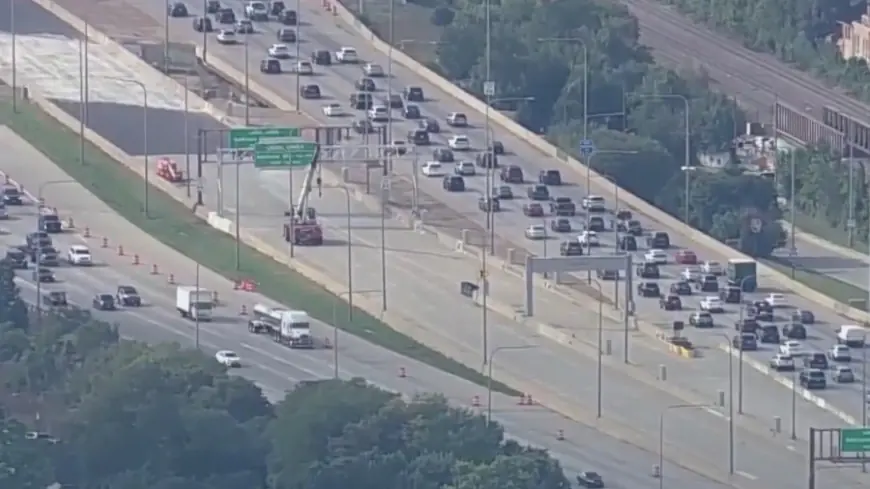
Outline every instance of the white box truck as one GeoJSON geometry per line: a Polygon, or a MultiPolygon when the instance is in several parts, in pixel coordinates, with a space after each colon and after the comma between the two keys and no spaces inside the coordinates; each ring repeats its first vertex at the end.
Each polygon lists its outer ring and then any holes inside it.
{"type": "Polygon", "coordinates": [[[178,286],[176,296],[176,307],[181,316],[192,320],[209,321],[212,319],[212,313],[214,306],[213,298],[214,294],[210,291],[204,288],[192,286],[178,286]]]}

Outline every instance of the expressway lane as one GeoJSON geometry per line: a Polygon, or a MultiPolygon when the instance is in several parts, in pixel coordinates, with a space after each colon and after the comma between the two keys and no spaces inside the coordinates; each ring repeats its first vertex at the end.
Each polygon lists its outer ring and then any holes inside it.
{"type": "MultiPolygon", "coordinates": [[[[352,46],[360,52],[363,59],[387,65],[387,60],[354,36],[315,6],[303,5],[302,20],[306,25],[301,28],[302,53],[309,53],[317,49],[337,50],[342,46],[352,46]]],[[[435,117],[443,122],[450,111],[464,111],[470,116],[472,128],[458,132],[469,136],[475,149],[483,146],[483,120],[403,67],[393,64],[394,89],[397,93],[406,85],[421,85],[430,99],[421,105],[424,115],[435,117]]],[[[811,327],[811,336],[806,346],[813,351],[825,351],[836,342],[832,331],[844,321],[833,311],[825,310],[787,291],[773,288],[761,277],[761,293],[750,295],[751,299],[759,299],[767,292],[785,292],[791,306],[814,311],[821,324],[811,327]]],[[[483,176],[467,178],[468,192],[448,194],[441,189],[440,179],[420,179],[421,190],[437,198],[462,215],[481,223],[484,216],[477,208],[477,196],[485,190],[483,176]]],[[[256,65],[272,43],[277,26],[273,24],[258,24],[259,33],[250,37],[250,75],[259,82],[293,101],[294,77],[290,75],[266,76],[259,74],[256,65]]],[[[509,154],[501,160],[502,164],[517,164],[523,167],[528,178],[533,177],[541,170],[564,167],[553,159],[544,158],[527,144],[495,128],[495,139],[503,141],[509,154]]],[[[529,224],[541,222],[524,217],[520,211],[524,199],[520,198],[506,204],[503,211],[496,215],[496,230],[499,237],[520,244],[532,253],[543,254],[543,245],[525,241],[522,232],[529,224]]],[[[358,66],[334,66],[319,69],[319,75],[312,78],[325,92],[329,98],[345,105],[346,96],[353,91],[353,81],[361,75],[358,66]]],[[[823,394],[825,398],[854,417],[860,419],[862,407],[860,385],[833,386],[823,394]]],[[[690,331],[690,336],[696,343],[713,347],[722,342],[721,334],[731,334],[738,312],[734,307],[716,319],[721,327],[711,331],[690,331]]],[[[663,313],[654,300],[637,299],[640,318],[655,324],[666,325],[677,319],[686,319],[687,313],[663,313]]],[[[568,185],[552,189],[555,195],[571,197],[578,204],[587,193],[584,184],[584,171],[575,172],[562,171],[568,185]]],[[[211,40],[208,50],[243,71],[243,46],[220,46],[211,40]]],[[[198,42],[202,39],[190,30],[189,22],[173,18],[171,28],[173,40],[198,42]]],[[[634,212],[647,230],[667,230],[677,247],[684,247],[688,242],[679,229],[664,229],[652,219],[634,212]]],[[[302,108],[323,123],[336,123],[334,119],[321,117],[319,107],[325,102],[302,100],[302,108]]],[[[394,114],[394,137],[401,140],[411,125],[394,114]]],[[[680,273],[680,266],[664,266],[664,279],[660,281],[664,289],[680,273]]],[[[704,249],[695,248],[700,258],[724,262],[729,258],[704,249]]],[[[396,172],[407,175],[413,172],[413,164],[406,158],[396,163],[396,172]]],[[[774,352],[769,347],[747,355],[765,363],[774,352]]],[[[153,15],[162,15],[161,4],[157,2],[139,3],[153,15]]],[[[611,209],[617,206],[609,189],[597,188],[593,182],[593,191],[606,196],[611,209]]],[[[612,250],[613,242],[607,233],[602,235],[602,251],[612,250]]],[[[445,127],[445,133],[434,138],[435,144],[443,146],[449,133],[445,127]]],[[[686,300],[688,309],[696,309],[699,297],[686,300]]],[[[720,369],[724,356],[712,355],[713,362],[720,369]]],[[[746,393],[745,400],[747,407],[753,403],[753,393],[746,393]]],[[[524,195],[524,186],[514,186],[514,194],[524,195]]],[[[380,95],[384,94],[385,80],[379,80],[380,95]]],[[[427,159],[427,150],[422,150],[421,162],[427,159]]],[[[575,229],[581,224],[582,217],[574,220],[575,229]]],[[[549,247],[552,251],[558,241],[554,239],[549,247]]],[[[241,2],[232,4],[240,12],[241,2]]]]}
{"type": "MultiPolygon", "coordinates": [[[[65,183],[46,188],[47,203],[58,207],[63,216],[74,216],[82,227],[87,220],[93,235],[123,236],[131,244],[126,257],[119,257],[115,248],[102,249],[97,238],[86,239],[72,231],[54,236],[55,245],[62,251],[71,244],[84,242],[90,246],[98,266],[87,268],[63,266],[56,269],[60,283],[45,288],[63,288],[75,303],[87,308],[92,294],[113,290],[121,282],[139,287],[147,304],[140,309],[95,314],[102,319],[118,322],[124,336],[152,342],[177,342],[191,347],[194,333],[192,323],[179,318],[173,308],[173,292],[164,275],[152,276],[143,263],[159,263],[165,268],[177,271],[176,280],[190,284],[195,264],[155,241],[120,218],[77,184],[65,183]],[[134,250],[142,253],[143,266],[134,267],[128,260],[134,250]]],[[[493,400],[494,416],[521,440],[554,450],[569,473],[592,468],[601,471],[614,487],[629,489],[646,487],[650,484],[649,469],[656,459],[654,453],[603,435],[593,428],[574,422],[541,407],[517,407],[515,399],[496,394],[493,400]],[[557,442],[554,435],[558,429],[563,429],[567,440],[557,442]]],[[[233,292],[230,283],[206,269],[201,269],[201,284],[220,293],[222,298],[217,321],[200,325],[201,345],[208,354],[223,348],[235,349],[246,363],[239,373],[259,383],[273,400],[300,380],[326,378],[332,375],[332,351],[291,351],[259,336],[248,334],[243,319],[234,314],[239,306],[257,301],[275,304],[256,294],[233,292]]],[[[342,377],[362,376],[378,385],[410,396],[424,392],[441,392],[457,405],[468,406],[473,396],[482,394],[480,387],[379,348],[350,335],[342,335],[340,342],[340,369],[342,377]],[[400,378],[395,374],[399,366],[407,368],[408,378],[400,378]]],[[[66,180],[65,174],[7,129],[0,129],[0,139],[7,150],[0,158],[0,170],[9,173],[27,188],[35,188],[45,182],[66,180]]],[[[0,224],[4,230],[2,241],[7,246],[17,245],[35,225],[33,204],[12,209],[12,219],[0,224]]],[[[666,472],[671,482],[707,489],[727,487],[669,463],[666,472]]],[[[26,299],[33,300],[35,287],[24,272],[18,276],[26,299]]],[[[315,322],[315,333],[319,336],[329,334],[329,325],[315,322]]],[[[679,440],[691,434],[675,426],[670,432],[679,440]]],[[[674,401],[660,395],[649,401],[669,403],[674,401]]],[[[580,370],[592,370],[586,364],[580,370]]]]}

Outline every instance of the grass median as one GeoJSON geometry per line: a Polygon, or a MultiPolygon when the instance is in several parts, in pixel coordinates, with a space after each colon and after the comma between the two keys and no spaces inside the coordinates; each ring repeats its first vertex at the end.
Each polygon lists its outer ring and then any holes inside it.
{"type": "MultiPolygon", "coordinates": [[[[84,163],[80,158],[79,137],[33,105],[19,104],[19,112],[14,114],[10,103],[4,101],[0,106],[0,120],[53,161],[68,174],[127,220],[158,240],[205,266],[231,279],[241,276],[252,278],[258,282],[258,292],[284,304],[304,310],[321,321],[331,322],[334,308],[346,306],[344,301],[285,266],[243,244],[241,248],[241,271],[235,270],[235,242],[231,237],[212,228],[196,217],[183,205],[157,188],[152,188],[149,198],[150,219],[143,215],[142,182],[138,175],[90,144],[86,145],[84,163]]],[[[342,330],[378,345],[480,385],[486,386],[486,376],[398,332],[369,314],[356,309],[353,323],[339,318],[338,327],[342,330]]],[[[509,395],[520,394],[502,383],[493,382],[493,389],[509,395]]]]}

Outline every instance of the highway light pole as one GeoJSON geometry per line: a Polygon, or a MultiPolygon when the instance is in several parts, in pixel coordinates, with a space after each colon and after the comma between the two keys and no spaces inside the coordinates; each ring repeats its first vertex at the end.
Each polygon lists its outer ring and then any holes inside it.
{"type": "Polygon", "coordinates": [[[686,225],[689,225],[690,215],[690,174],[697,169],[696,167],[688,166],[681,166],[681,170],[685,176],[685,190],[684,213],[684,221],[686,225]]]}
{"type": "Polygon", "coordinates": [[[735,451],[734,447],[735,443],[734,408],[734,389],[733,366],[733,348],[735,338],[725,334],[721,334],[728,342],[728,352],[729,356],[728,367],[728,396],[729,412],[728,416],[729,426],[729,473],[733,475],[735,472],[735,451]]]}
{"type": "Polygon", "coordinates": [[[493,375],[492,371],[493,369],[493,360],[496,354],[501,351],[512,350],[521,350],[535,348],[535,345],[517,345],[515,346],[502,346],[494,348],[489,355],[489,361],[487,379],[487,409],[485,422],[488,426],[491,422],[492,416],[492,395],[493,387],[492,389],[493,375]]]}
{"type": "MultiPolygon", "coordinates": [[[[743,415],[743,365],[744,363],[743,358],[744,348],[742,348],[742,339],[741,342],[741,348],[739,348],[738,382],[738,414],[743,415]]],[[[739,308],[739,313],[738,322],[740,326],[738,333],[742,333],[745,305],[742,299],[739,308]]],[[[740,280],[739,286],[741,297],[742,298],[745,282],[749,279],[756,279],[756,275],[750,275],[740,280]]]]}
{"type": "Polygon", "coordinates": [[[796,441],[797,437],[796,433],[797,429],[797,423],[796,419],[797,413],[796,409],[797,401],[797,368],[793,368],[791,378],[792,385],[791,394],[791,439],[796,441]]]}
{"type": "Polygon", "coordinates": [[[12,97],[13,113],[17,113],[17,33],[15,9],[16,0],[10,0],[9,11],[11,38],[11,67],[12,71],[11,75],[12,97]]]}
{"type": "MultiPolygon", "coordinates": [[[[793,149],[790,153],[790,198],[789,196],[791,228],[790,235],[791,246],[789,252],[790,257],[796,255],[796,225],[795,221],[796,217],[795,186],[795,175],[796,167],[795,152],[793,149]]],[[[791,268],[791,278],[795,280],[796,271],[796,267],[793,260],[790,260],[791,268]]]]}
{"type": "MultiPolygon", "coordinates": [[[[41,309],[42,305],[41,284],[41,280],[39,275],[39,271],[41,267],[41,254],[37,248],[35,255],[36,279],[36,299],[37,321],[41,321],[42,313],[41,309]]],[[[78,182],[74,180],[54,180],[45,182],[39,185],[37,192],[38,206],[44,205],[44,197],[43,197],[45,188],[52,186],[66,184],[77,184],[78,182]]],[[[40,227],[41,214],[40,213],[36,223],[36,228],[35,230],[37,233],[43,231],[40,227]]]]}
{"type": "Polygon", "coordinates": [[[245,34],[244,43],[244,50],[243,54],[244,62],[244,120],[246,126],[250,126],[250,90],[249,83],[250,79],[249,66],[249,40],[250,34],[245,34]]]}
{"type": "Polygon", "coordinates": [[[598,301],[597,334],[597,371],[596,375],[597,407],[596,414],[598,419],[602,417],[602,385],[603,375],[602,371],[603,353],[603,293],[601,284],[596,278],[591,282],[595,284],[599,292],[598,301]]]}
{"type": "MultiPolygon", "coordinates": [[[[323,185],[322,189],[333,189],[343,191],[346,201],[346,224],[347,254],[346,258],[347,262],[347,291],[338,295],[339,300],[343,295],[347,295],[348,299],[348,322],[353,322],[353,279],[352,246],[351,195],[349,190],[346,186],[340,185],[323,185]]],[[[339,376],[338,331],[336,313],[337,301],[333,309],[333,340],[334,362],[334,376],[337,380],[339,376]]]]}
{"type": "Polygon", "coordinates": [[[854,198],[854,187],[853,178],[855,161],[854,160],[853,145],[849,144],[849,156],[848,163],[849,167],[848,176],[848,197],[847,201],[848,209],[847,221],[848,243],[849,247],[854,246],[854,230],[855,232],[854,209],[855,205],[854,198]]]}
{"type": "Polygon", "coordinates": [[[347,296],[348,298],[348,306],[347,311],[349,323],[353,321],[352,313],[353,309],[352,301],[353,291],[350,287],[347,291],[340,292],[337,296],[337,299],[333,306],[332,316],[333,336],[333,352],[334,370],[333,374],[335,379],[339,379],[339,357],[338,332],[337,309],[342,297],[347,296]]]}
{"type": "Polygon", "coordinates": [[[295,71],[295,105],[297,113],[301,113],[300,98],[300,94],[301,84],[299,68],[298,64],[301,59],[300,49],[302,28],[301,27],[301,0],[296,0],[296,5],[295,7],[297,15],[296,30],[296,41],[295,45],[297,65],[295,71]]]}
{"type": "Polygon", "coordinates": [[[664,428],[665,414],[671,410],[684,409],[704,409],[714,407],[706,404],[676,404],[665,407],[660,414],[659,431],[659,472],[658,477],[659,481],[658,488],[663,489],[664,483],[664,469],[663,465],[664,459],[664,428]]]}
{"type": "Polygon", "coordinates": [[[564,121],[567,127],[568,117],[567,95],[569,95],[572,88],[579,82],[583,82],[583,139],[588,140],[588,99],[589,77],[588,47],[584,39],[577,37],[569,37],[563,38],[555,37],[553,38],[539,38],[537,42],[568,43],[576,43],[582,45],[583,57],[583,74],[582,79],[575,80],[566,86],[563,90],[566,97],[566,102],[563,108],[564,121]]]}

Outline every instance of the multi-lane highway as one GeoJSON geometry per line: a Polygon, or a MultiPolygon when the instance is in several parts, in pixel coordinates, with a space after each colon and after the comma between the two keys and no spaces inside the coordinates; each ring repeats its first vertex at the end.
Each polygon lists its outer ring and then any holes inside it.
{"type": "MultiPolygon", "coordinates": [[[[98,318],[119,324],[123,336],[150,342],[177,342],[187,346],[195,344],[194,324],[180,318],[174,308],[174,288],[167,283],[166,271],[154,276],[150,272],[151,263],[175,272],[175,280],[183,284],[193,284],[196,264],[157,242],[122,219],[63,173],[34,149],[7,129],[0,127],[0,139],[7,150],[0,158],[0,170],[16,179],[27,188],[37,188],[47,182],[56,182],[45,187],[48,204],[57,207],[64,217],[74,217],[81,226],[88,225],[92,238],[84,238],[80,229],[53,236],[54,245],[63,253],[72,244],[88,245],[96,261],[93,267],[60,266],[54,269],[59,282],[43,286],[43,290],[64,290],[73,304],[88,309],[93,294],[112,293],[119,284],[134,285],[144,297],[144,307],[94,313],[98,318]],[[115,243],[128,245],[126,256],[118,256],[115,243]],[[103,249],[99,244],[102,236],[109,236],[110,248],[103,249]],[[134,266],[131,261],[133,253],[140,254],[142,265],[134,266]]],[[[233,291],[230,283],[207,269],[200,269],[200,284],[219,293],[221,298],[215,322],[200,324],[200,347],[210,355],[220,349],[233,349],[243,358],[244,365],[238,372],[259,384],[271,399],[277,399],[297,381],[331,377],[333,370],[333,352],[329,350],[291,351],[265,338],[248,333],[244,318],[237,315],[241,305],[257,302],[273,304],[258,294],[233,291]]],[[[655,454],[609,437],[540,407],[516,407],[516,400],[496,394],[493,400],[494,416],[522,441],[551,449],[569,472],[593,468],[602,472],[615,488],[643,488],[650,483],[649,471],[656,458],[655,454]],[[556,441],[555,436],[558,429],[564,430],[566,441],[556,441]]],[[[339,351],[340,375],[345,378],[361,376],[378,385],[410,396],[423,392],[442,392],[457,405],[470,406],[472,398],[483,394],[480,387],[377,347],[351,336],[342,336],[339,351]],[[399,367],[406,368],[407,378],[397,376],[399,367]]],[[[35,228],[35,206],[29,202],[21,208],[11,208],[11,219],[0,224],[4,231],[2,240],[5,247],[21,244],[26,234],[35,228]]],[[[725,487],[675,465],[666,467],[668,479],[674,483],[712,489],[725,487]]],[[[35,301],[35,286],[28,271],[17,274],[23,295],[29,301],[35,301]]],[[[315,335],[330,335],[329,325],[315,321],[315,335]]],[[[656,394],[639,386],[620,383],[626,391],[637,387],[636,396],[646,393],[656,394]]],[[[651,402],[675,403],[676,399],[660,397],[645,400],[651,402]]],[[[682,423],[674,423],[673,434],[680,437],[682,423]]],[[[723,422],[715,428],[722,431],[723,422]]]]}
{"type": "MultiPolygon", "coordinates": [[[[420,105],[424,115],[441,121],[442,133],[433,135],[433,147],[444,147],[452,134],[464,134],[470,138],[473,148],[480,150],[484,145],[484,120],[415,74],[393,63],[393,90],[397,93],[407,86],[421,86],[429,99],[420,105]],[[453,111],[463,112],[470,116],[471,128],[453,130],[446,125],[446,116],[453,111]]],[[[333,124],[365,115],[350,110],[346,99],[354,92],[353,83],[363,75],[358,65],[334,65],[329,67],[317,67],[316,77],[302,77],[302,83],[317,83],[326,95],[323,100],[301,100],[302,108],[322,123],[333,124]],[[341,104],[354,116],[337,120],[323,116],[320,109],[323,104],[335,101],[341,104]]],[[[388,60],[368,46],[315,6],[302,6],[301,50],[303,57],[320,48],[335,52],[343,46],[355,47],[365,60],[388,66],[388,60]]],[[[258,64],[274,40],[278,24],[257,24],[258,33],[247,37],[251,77],[294,102],[295,76],[288,74],[272,76],[259,74],[258,64]]],[[[496,215],[496,228],[498,236],[540,255],[544,251],[542,243],[526,241],[522,232],[528,225],[543,222],[522,216],[521,207],[525,202],[525,185],[514,185],[513,189],[518,199],[504,202],[503,211],[496,215]]],[[[485,191],[484,177],[466,178],[467,190],[461,194],[444,192],[439,178],[420,178],[420,189],[441,200],[456,212],[481,223],[485,217],[477,208],[477,198],[485,191]]],[[[560,167],[555,160],[543,157],[526,143],[495,128],[494,137],[504,143],[508,154],[500,160],[503,165],[516,164],[524,168],[527,180],[533,180],[539,171],[560,167]]],[[[811,327],[807,349],[824,352],[836,342],[832,331],[844,321],[832,311],[825,310],[794,294],[787,294],[789,306],[812,310],[820,322],[811,327]]],[[[857,419],[861,417],[863,404],[859,383],[851,386],[831,386],[824,396],[857,419]]],[[[721,327],[713,331],[691,331],[690,336],[701,344],[713,345],[721,342],[721,335],[731,333],[738,314],[736,306],[716,318],[721,327]]],[[[649,322],[665,325],[677,319],[686,319],[687,313],[663,313],[656,300],[638,299],[638,316],[649,322]]],[[[587,193],[582,173],[569,172],[562,168],[567,185],[550,188],[554,195],[571,197],[577,205],[587,193]]],[[[208,51],[244,71],[244,46],[219,46],[212,37],[208,51]]],[[[669,232],[676,248],[687,247],[696,251],[702,260],[716,260],[723,263],[729,258],[705,249],[691,247],[679,229],[661,229],[669,232]]],[[[170,23],[173,39],[201,43],[201,36],[191,31],[188,20],[174,19],[170,23]]],[[[403,140],[414,122],[404,120],[394,111],[394,139],[403,140]]],[[[670,265],[664,267],[663,289],[678,276],[681,267],[670,265]]],[[[759,299],[768,293],[777,291],[761,277],[761,291],[747,298],[759,299]]],[[[749,355],[765,362],[774,352],[774,348],[766,347],[749,355]]],[[[406,158],[396,163],[397,172],[407,174],[413,171],[410,159],[406,158]]],[[[611,233],[601,233],[602,252],[613,251],[611,233]]],[[[635,212],[647,230],[660,230],[660,225],[635,212]]],[[[154,15],[161,15],[160,4],[154,2],[141,5],[154,15]]],[[[685,300],[687,309],[697,309],[699,296],[685,300]]],[[[378,96],[386,96],[387,80],[380,78],[378,96]]],[[[431,148],[420,148],[421,161],[428,160],[431,148]]],[[[573,227],[578,230],[585,219],[582,214],[573,220],[573,227]]],[[[561,237],[548,240],[551,252],[556,249],[561,237]]],[[[618,204],[610,199],[608,206],[613,210],[618,204]]],[[[563,239],[571,239],[577,233],[568,233],[563,239]]],[[[242,3],[232,3],[238,12],[242,3]]],[[[608,189],[592,189],[606,194],[608,189]]],[[[639,256],[645,251],[642,245],[639,256]]]]}

